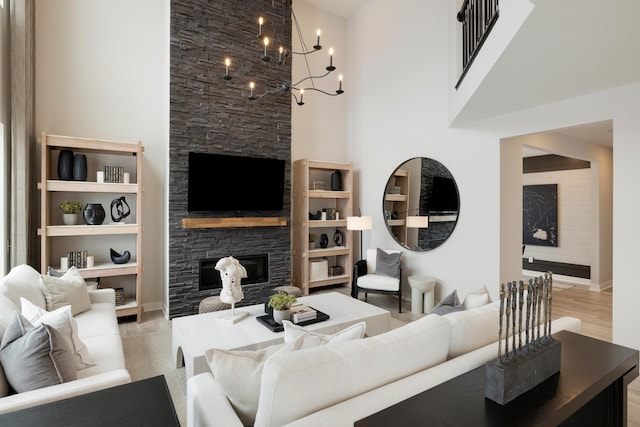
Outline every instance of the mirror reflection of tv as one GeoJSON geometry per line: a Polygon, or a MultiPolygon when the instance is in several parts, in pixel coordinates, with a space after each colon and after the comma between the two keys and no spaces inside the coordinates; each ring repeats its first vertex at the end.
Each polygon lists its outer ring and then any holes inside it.
{"type": "Polygon", "coordinates": [[[459,209],[459,200],[457,188],[455,181],[451,178],[438,176],[434,176],[433,179],[432,194],[430,199],[429,212],[434,213],[456,213],[459,209]]]}
{"type": "Polygon", "coordinates": [[[284,199],[285,161],[273,158],[261,158],[205,153],[189,152],[188,167],[188,212],[248,211],[282,211],[284,199]]]}

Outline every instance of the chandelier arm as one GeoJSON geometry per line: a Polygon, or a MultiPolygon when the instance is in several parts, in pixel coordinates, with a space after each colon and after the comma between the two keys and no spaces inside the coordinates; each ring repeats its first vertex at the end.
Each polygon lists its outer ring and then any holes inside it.
{"type": "MultiPolygon", "coordinates": [[[[297,86],[307,80],[312,80],[312,84],[314,78],[317,79],[323,78],[327,76],[331,73],[331,71],[327,71],[324,75],[314,76],[309,75],[309,76],[304,78],[300,80],[294,84],[291,85],[293,86],[297,86]]],[[[314,88],[316,87],[314,86],[313,86],[314,88]]]]}
{"type": "MultiPolygon", "coordinates": [[[[305,92],[308,91],[315,91],[320,92],[326,95],[331,96],[337,96],[344,92],[338,93],[330,93],[320,89],[311,87],[309,88],[302,88],[305,92]]],[[[299,90],[299,88],[295,87],[292,88],[298,90],[299,90]]]]}
{"type": "Polygon", "coordinates": [[[318,49],[314,49],[314,50],[298,52],[293,52],[295,51],[290,52],[290,54],[295,55],[309,55],[316,52],[320,52],[319,51],[318,49]]]}

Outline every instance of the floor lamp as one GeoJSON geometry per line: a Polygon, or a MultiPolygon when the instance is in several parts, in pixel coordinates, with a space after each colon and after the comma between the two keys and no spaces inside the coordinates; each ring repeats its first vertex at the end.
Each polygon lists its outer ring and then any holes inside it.
{"type": "Polygon", "coordinates": [[[347,218],[347,230],[360,231],[360,259],[362,259],[363,250],[362,235],[363,230],[372,230],[372,216],[351,216],[347,218]]]}

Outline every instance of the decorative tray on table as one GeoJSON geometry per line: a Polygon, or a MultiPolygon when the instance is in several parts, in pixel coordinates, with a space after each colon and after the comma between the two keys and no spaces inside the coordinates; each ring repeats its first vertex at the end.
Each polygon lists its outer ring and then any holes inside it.
{"type": "MultiPolygon", "coordinates": [[[[268,328],[273,332],[279,332],[284,330],[284,326],[275,322],[272,316],[268,314],[262,316],[258,316],[256,319],[262,324],[268,328]]],[[[296,325],[300,326],[304,326],[328,320],[330,316],[316,309],[318,315],[314,318],[295,323],[296,325]]]]}

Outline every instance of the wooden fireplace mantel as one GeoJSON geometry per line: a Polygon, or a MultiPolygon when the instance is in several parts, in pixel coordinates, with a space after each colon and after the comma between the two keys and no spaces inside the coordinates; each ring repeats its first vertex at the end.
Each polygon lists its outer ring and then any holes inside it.
{"type": "Polygon", "coordinates": [[[223,228],[246,227],[278,227],[287,225],[287,218],[281,217],[248,217],[244,218],[182,218],[182,227],[186,229],[201,228],[223,228]]]}

